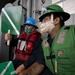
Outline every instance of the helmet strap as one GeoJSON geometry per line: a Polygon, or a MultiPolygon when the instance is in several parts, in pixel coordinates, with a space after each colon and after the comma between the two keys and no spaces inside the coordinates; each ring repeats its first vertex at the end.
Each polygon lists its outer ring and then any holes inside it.
{"type": "Polygon", "coordinates": [[[53,14],[51,14],[51,23],[53,23],[53,18],[54,18],[53,14]]]}

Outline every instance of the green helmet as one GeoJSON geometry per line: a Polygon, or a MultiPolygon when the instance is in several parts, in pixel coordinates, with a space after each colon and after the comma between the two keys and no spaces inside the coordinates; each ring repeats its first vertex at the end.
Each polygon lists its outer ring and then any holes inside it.
{"type": "Polygon", "coordinates": [[[65,12],[64,11],[60,6],[56,5],[51,5],[47,7],[46,6],[46,10],[44,10],[42,15],[40,16],[39,20],[42,21],[45,16],[52,13],[58,13],[60,15],[62,15],[60,16],[64,19],[62,20],[65,21],[69,19],[70,18],[70,14],[65,12]]]}

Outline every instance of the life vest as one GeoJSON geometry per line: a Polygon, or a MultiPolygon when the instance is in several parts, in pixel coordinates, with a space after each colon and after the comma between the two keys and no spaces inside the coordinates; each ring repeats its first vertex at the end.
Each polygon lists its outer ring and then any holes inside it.
{"type": "Polygon", "coordinates": [[[47,38],[43,40],[42,45],[44,54],[45,60],[47,66],[54,75],[75,75],[75,26],[71,25],[72,26],[64,26],[61,28],[60,29],[57,33],[55,38],[54,39],[51,47],[50,48],[48,41],[47,43],[47,38]]]}
{"type": "Polygon", "coordinates": [[[19,36],[18,44],[17,45],[17,49],[15,50],[16,58],[16,59],[20,59],[20,60],[24,61],[28,60],[30,56],[32,53],[37,36],[38,37],[42,38],[41,37],[41,36],[39,32],[35,31],[34,32],[28,35],[27,36],[25,32],[21,32],[23,33],[19,36]]]}

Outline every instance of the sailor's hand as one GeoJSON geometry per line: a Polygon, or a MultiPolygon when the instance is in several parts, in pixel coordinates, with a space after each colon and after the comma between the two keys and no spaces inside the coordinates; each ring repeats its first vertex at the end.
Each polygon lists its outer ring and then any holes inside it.
{"type": "Polygon", "coordinates": [[[16,70],[16,74],[18,74],[24,70],[25,68],[25,66],[23,64],[19,66],[16,70]]]}
{"type": "Polygon", "coordinates": [[[8,41],[8,40],[12,40],[12,35],[8,33],[6,33],[5,36],[5,40],[8,41]]]}

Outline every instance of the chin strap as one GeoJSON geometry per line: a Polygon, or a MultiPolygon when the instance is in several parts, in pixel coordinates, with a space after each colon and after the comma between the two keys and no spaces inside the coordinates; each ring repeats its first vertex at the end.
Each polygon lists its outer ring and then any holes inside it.
{"type": "Polygon", "coordinates": [[[51,23],[53,23],[53,18],[54,18],[53,14],[51,14],[51,23]]]}

